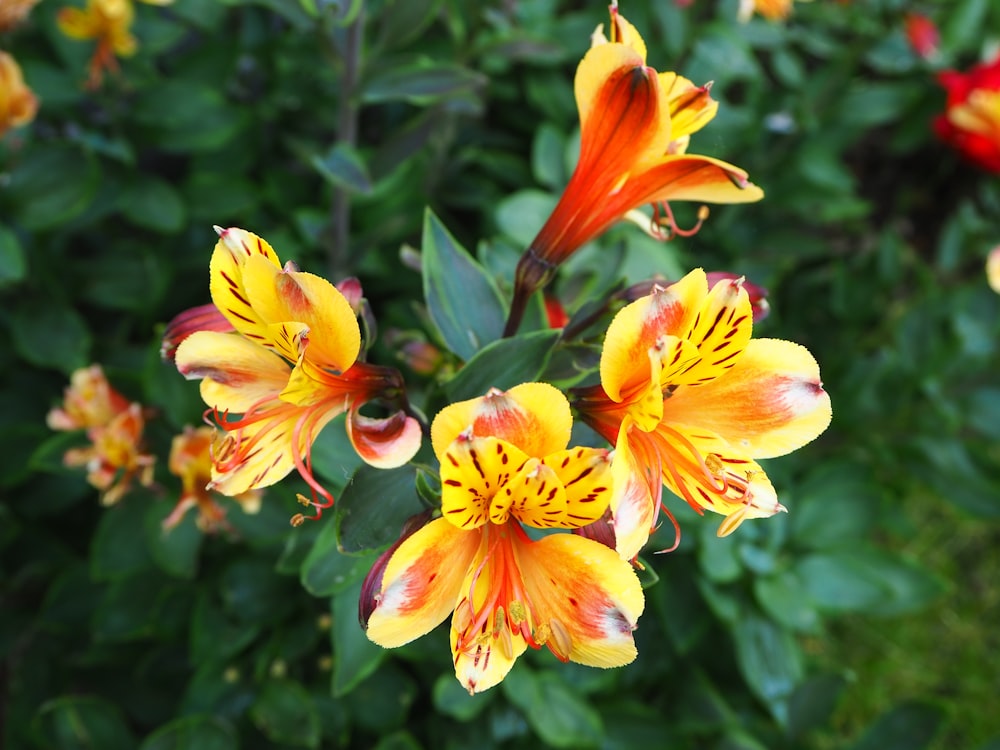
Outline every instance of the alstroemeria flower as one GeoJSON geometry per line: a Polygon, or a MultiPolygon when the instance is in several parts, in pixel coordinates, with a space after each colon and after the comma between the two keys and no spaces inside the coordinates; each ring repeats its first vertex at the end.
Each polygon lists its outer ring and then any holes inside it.
{"type": "Polygon", "coordinates": [[[216,413],[225,437],[215,446],[211,489],[232,496],[276,483],[295,467],[316,493],[326,499],[316,507],[327,507],[333,500],[311,474],[310,449],[320,430],[335,417],[347,412],[347,433],[360,456],[374,467],[391,468],[404,464],[417,452],[421,438],[419,424],[401,410],[382,420],[363,416],[358,411],[363,404],[376,399],[400,400],[404,383],[396,370],[359,361],[361,338],[357,319],[348,301],[330,282],[288,264],[283,268],[271,245],[259,237],[237,228],[217,229],[220,236],[210,263],[212,301],[235,331],[224,332],[215,316],[203,316],[211,330],[188,332],[174,352],[177,369],[189,379],[201,379],[202,398],[216,413]]]}
{"type": "Polygon", "coordinates": [[[432,630],[451,614],[451,644],[457,679],[473,694],[499,683],[526,649],[547,646],[557,658],[592,666],[613,667],[630,663],[636,655],[632,634],[644,605],[640,584],[631,567],[612,550],[598,542],[571,533],[527,534],[524,525],[542,529],[571,529],[590,524],[604,515],[611,492],[611,469],[608,451],[591,448],[567,448],[572,423],[567,400],[556,388],[543,383],[531,383],[445,407],[432,424],[432,444],[441,464],[442,516],[414,532],[401,543],[386,564],[379,593],[373,597],[374,607],[363,605],[369,639],[385,647],[398,647],[432,630]]]}
{"type": "Polygon", "coordinates": [[[611,504],[618,550],[625,559],[632,559],[645,543],[657,520],[663,484],[701,513],[704,508],[725,516],[718,534],[729,534],[745,519],[770,516],[783,509],[763,469],[754,459],[786,455],[824,432],[831,418],[830,399],[822,387],[817,364],[807,349],[788,341],[752,338],[751,300],[739,280],[721,280],[709,291],[705,273],[699,269],[666,288],[660,288],[621,309],[608,328],[600,362],[601,385],[581,390],[575,405],[589,424],[616,447],[614,493],[611,504]]]}
{"type": "MultiPolygon", "coordinates": [[[[227,527],[224,508],[219,504],[208,487],[211,480],[212,465],[211,450],[214,440],[214,429],[207,426],[195,428],[188,426],[184,431],[173,438],[168,466],[170,472],[181,479],[182,486],[181,495],[175,507],[163,522],[163,528],[168,531],[176,526],[191,508],[198,509],[197,527],[206,533],[212,533],[227,527]]],[[[246,513],[255,513],[260,509],[261,490],[250,490],[234,497],[246,513]]]]}
{"type": "Polygon", "coordinates": [[[993,173],[1000,173],[1000,54],[990,62],[977,65],[964,73],[956,71],[945,71],[939,74],[939,80],[947,92],[946,111],[933,122],[935,132],[941,139],[955,148],[968,160],[993,173]]]}
{"type": "Polygon", "coordinates": [[[89,367],[76,370],[71,374],[70,385],[64,392],[64,401],[62,405],[51,410],[47,416],[47,423],[50,429],[62,431],[102,427],[108,424],[117,416],[129,408],[129,400],[113,388],[109,383],[100,365],[94,364],[89,367]]]}
{"type": "Polygon", "coordinates": [[[747,173],[738,167],[710,157],[685,153],[691,136],[713,119],[718,105],[709,95],[709,86],[697,86],[673,72],[659,73],[646,65],[646,47],[638,31],[611,6],[610,42],[599,31],[577,70],[574,87],[580,117],[581,139],[578,164],[554,210],[519,262],[507,335],[515,333],[528,297],[548,281],[556,268],[581,246],[638,207],[650,203],[654,208],[653,225],[661,227],[664,238],[678,232],[668,202],[744,203],[760,200],[764,192],[748,181],[747,173]]]}
{"type": "Polygon", "coordinates": [[[0,137],[9,129],[21,126],[30,122],[36,116],[38,105],[37,98],[30,88],[26,85],[20,68],[15,59],[6,52],[0,51],[0,137]]]}
{"type": "MultiPolygon", "coordinates": [[[[134,54],[139,45],[130,30],[134,21],[133,0],[87,0],[86,9],[71,7],[61,8],[57,16],[57,23],[61,32],[71,38],[81,40],[95,40],[97,45],[90,64],[89,86],[96,87],[100,82],[104,71],[116,71],[118,67],[116,57],[127,57],[134,54]]],[[[150,5],[168,5],[174,0],[139,0],[150,5]]]]}
{"type": "Polygon", "coordinates": [[[152,486],[155,456],[143,452],[142,438],[145,422],[142,405],[133,402],[105,424],[90,427],[86,432],[91,444],[85,448],[71,449],[64,456],[64,464],[71,467],[84,466],[87,470],[87,481],[101,492],[101,503],[108,506],[117,503],[131,487],[132,482],[137,480],[142,486],[152,486]]]}

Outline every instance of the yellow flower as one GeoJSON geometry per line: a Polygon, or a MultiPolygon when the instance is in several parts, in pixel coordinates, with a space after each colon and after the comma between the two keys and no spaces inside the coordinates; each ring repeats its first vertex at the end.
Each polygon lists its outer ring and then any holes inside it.
{"type": "Polygon", "coordinates": [[[726,516],[719,530],[720,537],[731,532],[745,519],[769,516],[784,509],[763,469],[754,459],[784,455],[811,441],[825,430],[831,418],[830,402],[820,380],[818,365],[807,349],[788,341],[752,338],[752,306],[740,280],[721,280],[709,291],[705,273],[699,268],[668,288],[661,288],[621,309],[608,328],[600,362],[601,385],[582,390],[575,404],[592,427],[616,446],[614,494],[611,503],[618,549],[624,559],[632,559],[646,542],[660,507],[661,487],[665,485],[700,513],[704,508],[726,516]]]}
{"type": "MultiPolygon", "coordinates": [[[[196,429],[189,426],[183,432],[173,438],[168,467],[170,472],[181,479],[182,489],[181,496],[173,511],[163,522],[164,530],[170,530],[179,523],[190,508],[194,507],[198,509],[197,525],[203,532],[212,533],[226,527],[225,511],[216,501],[207,486],[211,479],[212,461],[210,453],[214,438],[214,430],[206,425],[196,429]]],[[[251,490],[234,497],[246,513],[255,513],[259,510],[261,491],[251,490]]]]}
{"type": "Polygon", "coordinates": [[[642,205],[654,206],[653,232],[664,238],[683,232],[676,225],[668,202],[680,200],[713,203],[740,203],[761,200],[764,192],[748,181],[748,174],[738,167],[710,157],[685,153],[691,136],[714,118],[718,105],[709,95],[709,86],[697,86],[673,72],[659,73],[646,65],[646,45],[636,29],[611,6],[610,41],[599,30],[576,72],[575,95],[580,115],[581,138],[578,164],[555,209],[518,263],[511,317],[505,333],[514,334],[528,297],[550,279],[556,268],[581,246],[642,205]]]}
{"type": "Polygon", "coordinates": [[[0,51],[0,137],[9,129],[27,124],[34,118],[38,107],[38,101],[31,89],[25,84],[21,70],[14,58],[5,52],[0,51]]]}
{"type": "Polygon", "coordinates": [[[0,3],[0,31],[6,31],[11,29],[23,22],[33,8],[40,0],[2,0],[0,3]]]}
{"type": "Polygon", "coordinates": [[[95,364],[75,371],[71,375],[70,386],[65,389],[63,406],[51,409],[47,417],[47,423],[50,429],[57,430],[88,429],[92,427],[102,427],[108,424],[118,415],[128,409],[129,401],[109,384],[100,365],[95,364]]]}
{"type": "Polygon", "coordinates": [[[130,488],[134,480],[147,487],[153,485],[154,456],[143,453],[142,442],[145,421],[142,406],[133,402],[123,411],[115,415],[107,424],[90,427],[86,433],[92,444],[84,448],[71,449],[64,455],[64,462],[68,467],[85,466],[88,472],[87,479],[90,484],[101,492],[101,504],[112,505],[118,502],[130,488]]]}
{"type": "Polygon", "coordinates": [[[781,21],[786,19],[791,15],[793,7],[793,0],[740,0],[736,18],[741,22],[747,22],[756,13],[770,21],[781,21]]]}
{"type": "Polygon", "coordinates": [[[236,332],[223,332],[213,316],[201,316],[208,329],[188,334],[176,349],[175,361],[179,371],[189,379],[202,379],[201,396],[218,416],[219,425],[227,434],[215,447],[211,489],[232,496],[276,483],[294,468],[325,501],[315,507],[328,507],[333,497],[311,476],[310,447],[323,427],[335,417],[347,412],[347,433],[359,455],[372,466],[389,469],[406,463],[415,453],[421,441],[420,425],[401,409],[385,419],[366,418],[357,410],[371,399],[404,400],[402,380],[396,370],[359,361],[361,338],[358,322],[348,301],[330,282],[299,270],[290,262],[283,269],[272,247],[258,236],[237,228],[216,229],[220,236],[210,263],[212,300],[236,332]]]}
{"type": "MultiPolygon", "coordinates": [[[[80,40],[95,40],[97,44],[90,66],[89,84],[94,87],[100,83],[104,71],[116,71],[118,67],[116,57],[127,57],[134,54],[138,45],[131,31],[134,18],[134,8],[132,0],[87,0],[86,9],[70,7],[60,9],[57,18],[58,28],[68,37],[80,40]]],[[[151,5],[169,5],[173,0],[140,0],[151,5]]]]}
{"type": "Polygon", "coordinates": [[[543,383],[531,383],[448,406],[439,413],[432,426],[432,444],[441,464],[442,516],[409,535],[394,551],[381,573],[381,584],[372,604],[362,601],[369,639],[385,647],[398,647],[430,631],[451,614],[451,645],[457,679],[471,694],[499,684],[525,649],[547,646],[557,658],[591,666],[612,667],[630,663],[636,655],[632,634],[645,603],[635,571],[611,549],[596,541],[570,533],[528,534],[523,525],[544,529],[576,529],[602,517],[611,493],[611,470],[608,451],[591,448],[567,448],[571,425],[570,406],[558,389],[543,383]]]}

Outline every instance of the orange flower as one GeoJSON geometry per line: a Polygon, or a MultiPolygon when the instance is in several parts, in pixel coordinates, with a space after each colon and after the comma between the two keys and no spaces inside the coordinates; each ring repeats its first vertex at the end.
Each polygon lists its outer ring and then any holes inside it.
{"type": "Polygon", "coordinates": [[[21,70],[14,58],[5,52],[0,51],[0,137],[9,129],[24,125],[32,121],[36,114],[38,106],[38,100],[30,88],[25,84],[21,70]]]}
{"type": "Polygon", "coordinates": [[[50,429],[63,431],[106,426],[117,416],[129,409],[129,401],[109,384],[100,365],[94,364],[87,368],[78,369],[71,374],[70,386],[65,389],[63,406],[51,409],[47,417],[47,423],[50,429]]]}
{"type": "Polygon", "coordinates": [[[739,21],[746,22],[756,13],[770,21],[781,21],[787,19],[792,13],[793,0],[740,0],[737,16],[739,21]]]}
{"type": "Polygon", "coordinates": [[[580,390],[575,406],[594,429],[615,445],[614,492],[610,503],[619,553],[628,560],[637,555],[655,525],[664,484],[700,513],[704,508],[725,516],[719,535],[729,534],[745,519],[769,516],[784,509],[757,459],[783,455],[809,442],[825,430],[831,418],[830,401],[822,387],[817,364],[807,350],[791,342],[767,339],[752,340],[752,305],[740,281],[724,279],[709,290],[704,272],[698,269],[667,288],[660,288],[621,309],[608,328],[600,363],[601,385],[580,390]]]}
{"type": "Polygon", "coordinates": [[[506,335],[515,333],[528,297],[550,279],[557,266],[584,244],[643,204],[654,205],[653,227],[662,239],[684,232],[675,225],[669,203],[676,200],[715,203],[740,203],[760,200],[764,193],[749,181],[745,170],[710,157],[685,153],[691,136],[714,118],[718,105],[709,95],[709,86],[697,86],[673,72],[659,73],[646,65],[646,47],[638,31],[611,6],[610,42],[597,30],[593,45],[580,63],[575,78],[575,94],[580,116],[581,138],[579,161],[556,207],[519,262],[516,275],[514,297],[506,335]]]}
{"type": "MultiPolygon", "coordinates": [[[[210,482],[212,468],[211,449],[214,439],[214,429],[204,426],[195,429],[189,426],[183,432],[173,438],[169,460],[169,471],[181,479],[182,485],[181,497],[171,514],[163,521],[164,530],[170,530],[179,523],[190,508],[194,507],[198,509],[197,525],[203,532],[212,533],[226,527],[225,510],[220,506],[207,486],[210,482]]],[[[246,513],[256,513],[260,506],[261,490],[251,490],[234,497],[246,513]]]]}
{"type": "Polygon", "coordinates": [[[211,489],[231,497],[276,483],[295,467],[324,502],[313,501],[316,508],[328,507],[334,499],[311,475],[310,448],[323,427],[335,417],[347,412],[347,433],[358,454],[373,467],[390,468],[406,464],[420,446],[420,425],[401,409],[383,420],[360,415],[360,406],[376,398],[405,403],[402,379],[396,370],[357,361],[361,351],[361,332],[349,301],[328,280],[300,271],[290,262],[283,269],[273,249],[265,240],[241,229],[216,229],[220,237],[210,263],[212,299],[234,332],[226,332],[216,316],[200,315],[208,330],[185,331],[174,357],[179,371],[188,379],[202,379],[201,396],[214,411],[225,436],[215,447],[211,489]]]}
{"type": "Polygon", "coordinates": [[[518,657],[528,649],[546,647],[559,659],[603,668],[629,664],[637,655],[632,635],[644,605],[641,586],[630,566],[604,544],[568,532],[528,536],[525,525],[541,529],[574,529],[592,523],[604,514],[610,494],[610,465],[607,451],[591,448],[567,448],[572,423],[568,401],[555,387],[542,383],[530,383],[445,407],[434,420],[431,439],[441,464],[442,516],[408,533],[387,559],[376,564],[371,577],[381,583],[375,595],[367,585],[359,608],[370,639],[385,647],[398,647],[428,632],[452,614],[450,638],[456,677],[470,693],[483,691],[502,681],[518,657]]]}

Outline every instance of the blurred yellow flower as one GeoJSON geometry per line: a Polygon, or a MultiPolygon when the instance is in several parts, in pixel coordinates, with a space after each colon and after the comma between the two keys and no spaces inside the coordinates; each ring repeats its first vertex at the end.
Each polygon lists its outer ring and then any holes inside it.
{"type": "MultiPolygon", "coordinates": [[[[170,530],[180,522],[189,509],[198,508],[197,526],[204,532],[211,533],[227,527],[224,508],[219,504],[207,486],[211,480],[212,465],[211,452],[215,430],[207,425],[196,428],[188,426],[183,432],[173,438],[168,467],[170,472],[181,479],[182,489],[180,499],[172,512],[163,522],[164,530],[170,530]]],[[[261,490],[250,490],[233,497],[246,513],[255,513],[260,509],[261,490]]]]}
{"type": "Polygon", "coordinates": [[[989,254],[987,259],[986,268],[987,279],[990,287],[1000,295],[1000,245],[992,249],[989,254]]]}
{"type": "Polygon", "coordinates": [[[9,129],[29,123],[34,117],[37,111],[38,103],[36,96],[24,82],[21,70],[14,58],[5,52],[0,51],[0,137],[9,129]]]}
{"type": "Polygon", "coordinates": [[[25,20],[31,9],[41,0],[0,0],[0,31],[6,31],[13,28],[25,20]]]}
{"type": "Polygon", "coordinates": [[[787,19],[792,13],[793,0],[740,0],[737,17],[742,22],[748,21],[755,13],[771,21],[779,21],[787,19]]]}
{"type": "MultiPolygon", "coordinates": [[[[81,40],[95,40],[97,45],[90,64],[90,74],[88,84],[93,87],[99,84],[105,71],[116,71],[118,67],[116,56],[127,57],[135,53],[138,44],[130,29],[134,20],[134,9],[132,0],[87,0],[86,9],[72,7],[62,8],[57,15],[58,28],[68,37],[81,40]]],[[[148,5],[169,5],[173,0],[140,0],[148,5]]]]}

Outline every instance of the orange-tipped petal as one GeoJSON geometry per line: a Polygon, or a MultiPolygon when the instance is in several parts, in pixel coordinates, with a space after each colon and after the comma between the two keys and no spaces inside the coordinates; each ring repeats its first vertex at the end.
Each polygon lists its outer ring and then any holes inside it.
{"type": "Polygon", "coordinates": [[[552,534],[533,544],[524,545],[519,552],[525,587],[537,609],[539,629],[548,635],[545,644],[561,657],[584,665],[607,668],[625,665],[634,660],[636,652],[632,634],[644,609],[644,598],[639,580],[629,564],[611,549],[597,542],[570,534],[552,534]]]}
{"type": "Polygon", "coordinates": [[[696,86],[689,80],[673,72],[659,73],[661,87],[666,91],[669,102],[671,118],[671,139],[675,141],[698,131],[714,118],[718,109],[718,102],[712,99],[709,93],[710,85],[696,86]]]}
{"type": "Polygon", "coordinates": [[[813,440],[827,428],[832,414],[829,396],[823,389],[818,365],[807,349],[795,343],[772,339],[755,339],[749,343],[734,367],[720,378],[697,388],[679,388],[666,403],[670,421],[694,424],[723,436],[734,446],[754,458],[768,458],[786,454],[813,440]]]}
{"type": "Polygon", "coordinates": [[[426,525],[404,541],[392,556],[385,568],[381,591],[374,611],[369,618],[366,633],[372,641],[386,648],[398,647],[427,633],[446,619],[455,607],[464,581],[480,545],[481,535],[475,531],[461,531],[444,519],[439,518],[426,525]]]}
{"type": "Polygon", "coordinates": [[[666,156],[638,177],[629,189],[643,198],[634,200],[635,204],[669,201],[692,201],[719,204],[756,202],[764,197],[763,191],[749,180],[746,172],[740,168],[720,160],[698,155],[666,156]]]}
{"type": "Polygon", "coordinates": [[[202,379],[201,389],[202,397],[209,406],[222,412],[244,413],[262,399],[275,398],[287,384],[291,370],[286,362],[271,352],[238,335],[201,330],[187,337],[177,349],[175,360],[178,371],[188,379],[202,379]]]}
{"type": "Polygon", "coordinates": [[[421,444],[422,434],[419,423],[401,410],[386,418],[368,418],[351,409],[348,413],[346,427],[348,436],[354,448],[364,461],[375,468],[390,469],[402,466],[413,458],[421,444]]]}
{"type": "Polygon", "coordinates": [[[568,402],[562,392],[547,383],[528,383],[516,386],[505,392],[493,389],[485,396],[448,405],[438,413],[432,424],[431,434],[434,450],[439,459],[457,437],[471,427],[474,436],[494,436],[512,444],[528,455],[540,458],[566,448],[572,427],[572,418],[568,402]]]}

